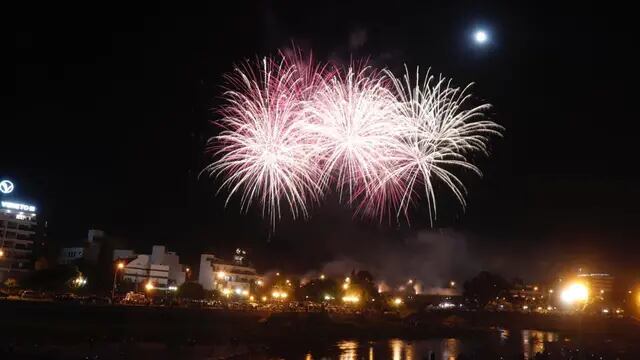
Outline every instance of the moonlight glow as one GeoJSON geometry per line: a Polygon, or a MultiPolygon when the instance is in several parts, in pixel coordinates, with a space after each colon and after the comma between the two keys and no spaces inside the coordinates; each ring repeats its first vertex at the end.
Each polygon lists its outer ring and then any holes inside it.
{"type": "Polygon", "coordinates": [[[474,39],[477,44],[482,44],[486,43],[489,39],[489,37],[486,31],[482,30],[477,30],[474,34],[474,39]]]}
{"type": "Polygon", "coordinates": [[[472,153],[488,154],[487,144],[491,135],[500,135],[501,127],[483,118],[489,104],[470,105],[471,97],[467,88],[452,87],[449,79],[427,73],[423,78],[417,70],[414,77],[408,72],[400,79],[389,71],[353,64],[345,68],[317,64],[297,54],[276,59],[266,58],[256,63],[246,63],[227,76],[227,91],[222,95],[227,104],[219,111],[222,117],[217,123],[224,130],[209,143],[216,160],[204,170],[222,179],[221,189],[228,188],[228,200],[237,193],[243,211],[257,203],[273,227],[280,218],[282,207],[288,207],[293,217],[308,217],[311,206],[321,201],[326,193],[333,191],[360,216],[379,220],[408,218],[409,209],[425,200],[431,219],[435,218],[436,208],[434,184],[438,183],[449,189],[464,207],[465,186],[453,171],[457,169],[479,174],[479,169],[469,161],[472,153]]]}

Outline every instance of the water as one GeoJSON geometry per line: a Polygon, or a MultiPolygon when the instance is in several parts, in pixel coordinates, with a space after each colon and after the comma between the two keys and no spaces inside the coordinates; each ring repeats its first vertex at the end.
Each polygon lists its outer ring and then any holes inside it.
{"type": "Polygon", "coordinates": [[[282,341],[275,343],[197,344],[168,344],[156,342],[139,342],[135,341],[115,342],[80,342],[73,344],[40,344],[26,343],[7,353],[5,348],[0,348],[0,357],[22,355],[18,358],[35,359],[148,359],[160,360],[171,359],[189,360],[240,359],[273,360],[286,359],[313,360],[420,360],[424,359],[453,360],[476,359],[523,359],[527,360],[548,359],[640,359],[640,345],[635,341],[602,337],[570,336],[548,331],[498,329],[497,331],[477,336],[462,338],[433,338],[420,340],[393,339],[372,341],[348,339],[335,342],[309,341],[287,341],[284,333],[282,341]]]}
{"type": "Polygon", "coordinates": [[[399,339],[381,340],[377,341],[345,340],[326,345],[308,345],[306,350],[304,344],[292,344],[272,345],[264,353],[252,354],[246,358],[266,359],[345,360],[372,360],[376,359],[405,360],[437,359],[448,360],[477,359],[519,359],[532,360],[541,358],[548,359],[638,359],[638,345],[604,339],[580,339],[576,337],[564,336],[556,332],[533,330],[510,331],[505,329],[500,329],[494,334],[489,334],[485,337],[476,337],[463,339],[455,338],[437,338],[411,341],[399,339]]]}

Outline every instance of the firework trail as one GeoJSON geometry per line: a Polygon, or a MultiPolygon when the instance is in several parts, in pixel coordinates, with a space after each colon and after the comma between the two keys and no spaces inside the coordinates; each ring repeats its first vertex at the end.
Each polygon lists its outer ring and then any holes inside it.
{"type": "Polygon", "coordinates": [[[306,90],[294,66],[264,58],[257,73],[249,62],[226,77],[230,88],[224,95],[227,104],[221,111],[222,118],[219,123],[224,129],[213,141],[210,147],[220,158],[205,169],[212,175],[224,175],[225,179],[221,187],[230,189],[227,201],[236,193],[240,193],[242,209],[246,210],[257,200],[260,204],[264,218],[268,218],[273,226],[281,216],[281,202],[286,202],[294,217],[307,217],[309,202],[319,199],[321,189],[316,185],[320,175],[317,165],[312,157],[315,152],[300,118],[303,113],[300,98],[306,90]]]}
{"type": "Polygon", "coordinates": [[[367,66],[350,66],[345,69],[323,65],[297,51],[282,54],[279,62],[265,58],[257,69],[249,62],[227,77],[229,89],[224,95],[226,106],[222,109],[219,124],[224,130],[210,144],[218,159],[205,169],[212,175],[224,177],[222,188],[230,188],[227,202],[236,193],[240,194],[242,209],[246,210],[256,201],[260,203],[263,214],[274,227],[281,214],[281,207],[286,204],[295,218],[308,216],[310,206],[320,200],[328,190],[335,189],[360,216],[382,220],[384,216],[409,219],[409,208],[422,199],[426,199],[431,221],[437,216],[434,183],[441,183],[448,187],[464,208],[466,191],[463,182],[451,171],[461,168],[480,174],[480,170],[470,162],[469,156],[474,153],[487,153],[487,144],[491,136],[500,134],[502,127],[483,118],[489,104],[467,107],[470,97],[468,89],[451,87],[450,81],[442,77],[437,78],[427,73],[423,79],[417,69],[413,82],[408,70],[401,80],[388,71],[379,71],[367,66]]]}

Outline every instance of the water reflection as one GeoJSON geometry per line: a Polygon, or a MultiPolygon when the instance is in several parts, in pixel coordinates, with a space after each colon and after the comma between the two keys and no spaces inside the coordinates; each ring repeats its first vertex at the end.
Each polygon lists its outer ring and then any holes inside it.
{"type": "MultiPolygon", "coordinates": [[[[462,339],[452,338],[409,341],[398,339],[393,339],[386,341],[362,342],[354,340],[342,341],[336,344],[337,352],[327,357],[314,353],[313,358],[346,360],[367,359],[417,360],[422,359],[432,359],[454,360],[459,359],[463,354],[482,358],[492,353],[512,354],[517,353],[524,359],[531,360],[535,358],[536,353],[544,353],[546,344],[559,341],[558,333],[534,330],[523,330],[518,333],[504,329],[500,329],[497,335],[491,340],[485,339],[480,347],[477,339],[462,339]]],[[[312,359],[312,354],[307,354],[306,359],[312,359]]]]}
{"type": "Polygon", "coordinates": [[[548,343],[557,342],[559,337],[557,333],[553,332],[540,331],[536,330],[522,330],[521,334],[522,336],[522,346],[523,356],[525,360],[531,359],[538,353],[544,353],[545,347],[545,342],[548,343]]]}
{"type": "Polygon", "coordinates": [[[510,335],[510,331],[506,329],[498,329],[500,337],[500,343],[503,344],[509,339],[510,335]]]}
{"type": "Polygon", "coordinates": [[[450,338],[443,340],[442,353],[442,358],[448,360],[454,360],[459,356],[461,344],[459,339],[450,338]]]}
{"type": "Polygon", "coordinates": [[[402,349],[403,345],[403,341],[398,339],[395,339],[390,341],[390,345],[392,353],[392,359],[395,360],[401,360],[402,349]]]}
{"type": "Polygon", "coordinates": [[[358,342],[356,341],[343,341],[338,343],[338,349],[341,351],[339,359],[342,360],[356,360],[357,358],[358,342]]]}

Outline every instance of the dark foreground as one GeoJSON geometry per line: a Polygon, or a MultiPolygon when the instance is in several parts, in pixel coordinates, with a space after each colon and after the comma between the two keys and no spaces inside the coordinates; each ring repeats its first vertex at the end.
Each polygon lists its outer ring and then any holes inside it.
{"type": "Polygon", "coordinates": [[[509,358],[590,359],[640,359],[640,327],[636,321],[629,319],[604,319],[600,317],[552,316],[512,313],[438,312],[426,313],[402,319],[396,316],[370,316],[316,313],[270,313],[199,309],[109,306],[81,306],[50,303],[0,302],[3,324],[0,328],[0,359],[22,358],[29,359],[216,359],[224,358],[251,359],[370,359],[428,359],[433,352],[435,359],[481,359],[509,358]]]}

